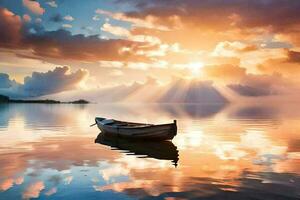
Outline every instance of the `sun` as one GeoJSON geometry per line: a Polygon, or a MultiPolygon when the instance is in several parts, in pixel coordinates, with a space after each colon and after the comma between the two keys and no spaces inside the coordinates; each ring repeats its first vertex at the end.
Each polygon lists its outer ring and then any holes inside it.
{"type": "Polygon", "coordinates": [[[201,62],[193,62],[188,64],[188,68],[191,72],[193,76],[195,76],[200,75],[201,71],[202,67],[203,69],[204,64],[201,62]]]}

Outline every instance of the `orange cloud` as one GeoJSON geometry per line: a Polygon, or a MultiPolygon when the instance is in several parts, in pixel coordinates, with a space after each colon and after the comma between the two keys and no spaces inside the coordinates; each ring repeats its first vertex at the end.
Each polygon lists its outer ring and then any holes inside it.
{"type": "Polygon", "coordinates": [[[40,194],[40,193],[45,187],[43,182],[41,181],[37,181],[39,182],[36,182],[30,185],[26,189],[23,193],[23,198],[27,199],[34,198],[38,198],[40,194]]]}
{"type": "MultiPolygon", "coordinates": [[[[257,42],[272,37],[282,38],[278,41],[286,42],[290,42],[299,44],[299,24],[300,16],[298,10],[300,7],[300,3],[293,0],[292,3],[288,1],[283,1],[271,0],[266,2],[262,0],[256,1],[251,1],[247,2],[235,0],[229,2],[214,0],[210,1],[206,0],[202,1],[193,0],[181,1],[160,1],[156,0],[150,1],[145,0],[139,1],[128,1],[117,1],[121,4],[126,3],[136,8],[136,10],[128,12],[122,13],[123,18],[129,18],[137,20],[146,20],[149,16],[156,19],[153,23],[157,26],[166,26],[170,31],[161,31],[153,30],[156,28],[144,27],[140,28],[140,31],[151,32],[154,36],[158,37],[163,41],[171,43],[178,42],[182,44],[185,48],[201,48],[209,49],[215,46],[218,42],[226,40],[229,41],[243,41],[248,40],[257,42]]],[[[246,51],[255,49],[254,44],[244,49],[246,51]]]]}
{"type": "Polygon", "coordinates": [[[296,51],[289,50],[285,50],[285,53],[280,57],[266,60],[265,62],[258,66],[258,68],[261,72],[266,73],[280,73],[285,75],[293,79],[298,81],[298,75],[300,72],[300,52],[296,51]]]}
{"type": "Polygon", "coordinates": [[[226,42],[221,42],[216,46],[214,52],[213,50],[213,55],[217,56],[232,57],[236,56],[240,53],[243,53],[258,50],[258,48],[256,45],[252,44],[247,44],[240,42],[234,41],[236,42],[232,42],[224,41],[226,42]]]}
{"type": "Polygon", "coordinates": [[[18,44],[21,38],[21,33],[20,33],[22,26],[21,18],[5,8],[0,8],[0,30],[1,28],[0,37],[0,47],[16,47],[18,44]]]}
{"type": "Polygon", "coordinates": [[[203,73],[207,76],[213,80],[219,80],[227,82],[237,82],[241,79],[246,75],[246,69],[235,65],[225,64],[223,65],[219,65],[205,66],[203,69],[203,73]]]}
{"type": "Polygon", "coordinates": [[[23,0],[23,5],[33,13],[39,15],[40,15],[44,14],[45,10],[46,9],[42,8],[39,2],[30,0],[23,0]]]}
{"type": "Polygon", "coordinates": [[[13,186],[14,180],[11,178],[4,180],[0,185],[0,190],[2,191],[6,191],[7,190],[13,186]]]}

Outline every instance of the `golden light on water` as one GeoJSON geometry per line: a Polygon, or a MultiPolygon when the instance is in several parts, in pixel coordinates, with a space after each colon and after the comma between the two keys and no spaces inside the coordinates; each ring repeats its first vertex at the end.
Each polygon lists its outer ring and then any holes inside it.
{"type": "MultiPolygon", "coordinates": [[[[142,187],[148,194],[157,195],[167,192],[182,192],[200,187],[205,183],[224,191],[231,191],[240,192],[238,188],[243,187],[243,180],[259,180],[270,183],[276,180],[276,176],[284,176],[288,173],[300,174],[297,162],[299,155],[297,148],[293,142],[297,138],[291,126],[298,130],[299,128],[295,121],[288,118],[282,118],[282,123],[276,123],[272,120],[263,122],[255,119],[241,120],[230,118],[231,108],[225,110],[203,118],[196,118],[190,115],[191,110],[196,110],[197,105],[186,110],[174,105],[174,109],[168,105],[164,112],[162,107],[152,107],[139,105],[138,109],[123,105],[99,105],[95,104],[84,107],[67,105],[49,107],[45,106],[32,108],[35,105],[21,107],[17,110],[10,110],[9,116],[15,116],[14,112],[18,112],[18,117],[12,117],[7,125],[6,134],[2,135],[0,145],[2,149],[0,157],[4,161],[0,166],[2,173],[0,177],[0,188],[2,192],[8,191],[25,183],[17,180],[19,176],[25,180],[27,189],[24,189],[24,196],[36,197],[44,194],[49,195],[60,194],[62,191],[59,184],[54,188],[49,182],[53,174],[58,173],[61,177],[63,186],[73,190],[73,184],[83,184],[86,177],[94,192],[105,192],[111,190],[118,193],[125,193],[129,190],[136,190],[142,187]],[[133,151],[123,150],[107,145],[95,143],[95,138],[99,131],[96,127],[90,128],[93,115],[105,116],[110,115],[120,119],[126,118],[136,122],[142,115],[144,120],[150,123],[172,121],[175,117],[178,121],[178,133],[173,142],[173,146],[179,154],[176,169],[172,160],[162,160],[150,156],[140,155],[135,155],[133,151]],[[17,138],[11,143],[13,137],[7,137],[15,132],[28,134],[31,130],[39,136],[23,141],[17,138]],[[31,171],[40,166],[46,169],[27,185],[30,176],[19,172],[31,171]],[[34,118],[28,113],[35,112],[35,116],[47,115],[49,120],[45,121],[41,117],[34,118]],[[72,113],[79,117],[69,118],[65,117],[66,113],[72,113]],[[15,148],[8,148],[5,144],[7,140],[15,148]],[[278,130],[285,130],[285,135],[279,134],[278,130]],[[40,184],[33,188],[34,184],[42,182],[44,187],[40,184]],[[33,122],[39,122],[39,126],[35,126],[33,122]],[[270,172],[278,174],[273,177],[270,172]],[[13,161],[8,160],[7,154],[13,161]],[[32,148],[23,148],[28,146],[32,148]],[[147,115],[143,115],[146,111],[147,115]]],[[[204,195],[215,193],[208,188],[204,189],[204,195]]],[[[168,154],[168,148],[164,152],[159,152],[168,154]]],[[[136,147],[137,152],[142,147],[136,147]]]]}

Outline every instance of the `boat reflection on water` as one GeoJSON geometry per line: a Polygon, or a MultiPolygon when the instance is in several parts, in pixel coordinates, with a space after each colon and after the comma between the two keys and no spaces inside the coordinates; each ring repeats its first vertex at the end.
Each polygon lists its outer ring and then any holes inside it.
{"type": "Polygon", "coordinates": [[[162,160],[168,160],[172,161],[173,164],[176,168],[179,158],[179,151],[178,151],[176,146],[170,141],[148,141],[130,140],[122,138],[108,136],[103,133],[99,133],[99,134],[95,140],[95,143],[104,144],[102,145],[110,146],[112,150],[120,150],[127,155],[134,155],[138,157],[139,158],[152,158],[162,160]]]}

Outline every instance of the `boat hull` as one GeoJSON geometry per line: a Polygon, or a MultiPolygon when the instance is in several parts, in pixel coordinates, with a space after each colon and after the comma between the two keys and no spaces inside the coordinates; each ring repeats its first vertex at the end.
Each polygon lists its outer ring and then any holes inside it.
{"type": "Polygon", "coordinates": [[[100,120],[99,122],[96,117],[96,122],[98,127],[101,131],[103,133],[107,136],[119,137],[124,138],[130,139],[147,140],[171,140],[174,138],[177,133],[177,128],[176,123],[165,124],[157,125],[148,125],[144,127],[136,127],[134,128],[122,127],[106,125],[102,124],[100,120]]]}

